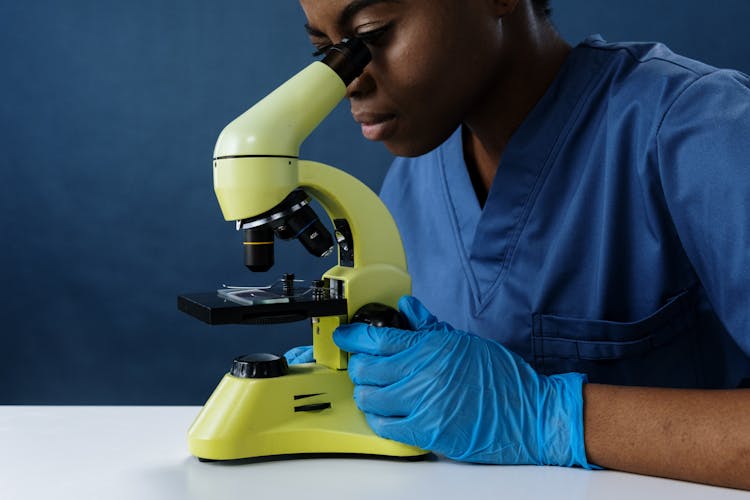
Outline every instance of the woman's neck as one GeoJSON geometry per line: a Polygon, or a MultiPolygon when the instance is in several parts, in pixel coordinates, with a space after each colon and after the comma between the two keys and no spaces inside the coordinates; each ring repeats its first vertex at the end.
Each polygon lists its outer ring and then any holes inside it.
{"type": "Polygon", "coordinates": [[[479,202],[483,206],[499,165],[504,150],[511,137],[545,93],[554,80],[571,49],[552,27],[548,25],[526,33],[522,43],[508,49],[509,55],[498,65],[497,76],[490,88],[477,101],[473,111],[467,114],[462,131],[465,161],[479,202]]]}

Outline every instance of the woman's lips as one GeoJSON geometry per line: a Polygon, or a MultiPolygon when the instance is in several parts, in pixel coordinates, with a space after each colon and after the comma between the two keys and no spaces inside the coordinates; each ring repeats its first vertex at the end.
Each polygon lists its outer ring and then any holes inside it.
{"type": "Polygon", "coordinates": [[[370,140],[377,141],[386,139],[395,129],[396,123],[394,114],[366,113],[353,113],[354,118],[361,126],[362,133],[364,137],[370,140]]]}

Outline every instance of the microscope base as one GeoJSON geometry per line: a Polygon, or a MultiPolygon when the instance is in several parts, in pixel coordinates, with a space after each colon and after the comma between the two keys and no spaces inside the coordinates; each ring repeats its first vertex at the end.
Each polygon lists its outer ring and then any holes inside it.
{"type": "Polygon", "coordinates": [[[313,363],[290,366],[288,375],[272,378],[240,378],[226,374],[188,431],[188,443],[191,454],[202,459],[213,460],[229,460],[280,455],[315,454],[326,453],[380,455],[399,457],[411,457],[425,455],[427,451],[378,437],[368,426],[364,416],[357,408],[352,398],[353,386],[346,371],[338,371],[313,363]]]}

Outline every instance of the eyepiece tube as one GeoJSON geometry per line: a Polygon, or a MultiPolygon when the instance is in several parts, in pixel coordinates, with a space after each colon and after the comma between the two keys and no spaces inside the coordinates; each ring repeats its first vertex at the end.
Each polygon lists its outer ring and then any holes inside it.
{"type": "Polygon", "coordinates": [[[361,74],[365,67],[371,61],[371,54],[364,42],[356,38],[352,38],[343,40],[329,49],[325,58],[321,61],[335,71],[347,86],[356,78],[361,74]]]}
{"type": "Polygon", "coordinates": [[[274,265],[274,239],[273,230],[267,225],[261,226],[244,230],[244,258],[246,267],[253,272],[262,272],[267,271],[274,265]]]}

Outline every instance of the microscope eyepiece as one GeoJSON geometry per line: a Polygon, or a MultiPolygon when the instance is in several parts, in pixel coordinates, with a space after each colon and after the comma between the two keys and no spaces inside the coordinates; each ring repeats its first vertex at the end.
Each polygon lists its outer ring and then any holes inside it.
{"type": "Polygon", "coordinates": [[[345,38],[338,44],[333,45],[328,51],[322,62],[330,67],[335,71],[347,86],[356,78],[361,74],[364,69],[371,60],[371,53],[363,41],[357,38],[345,38]]]}

